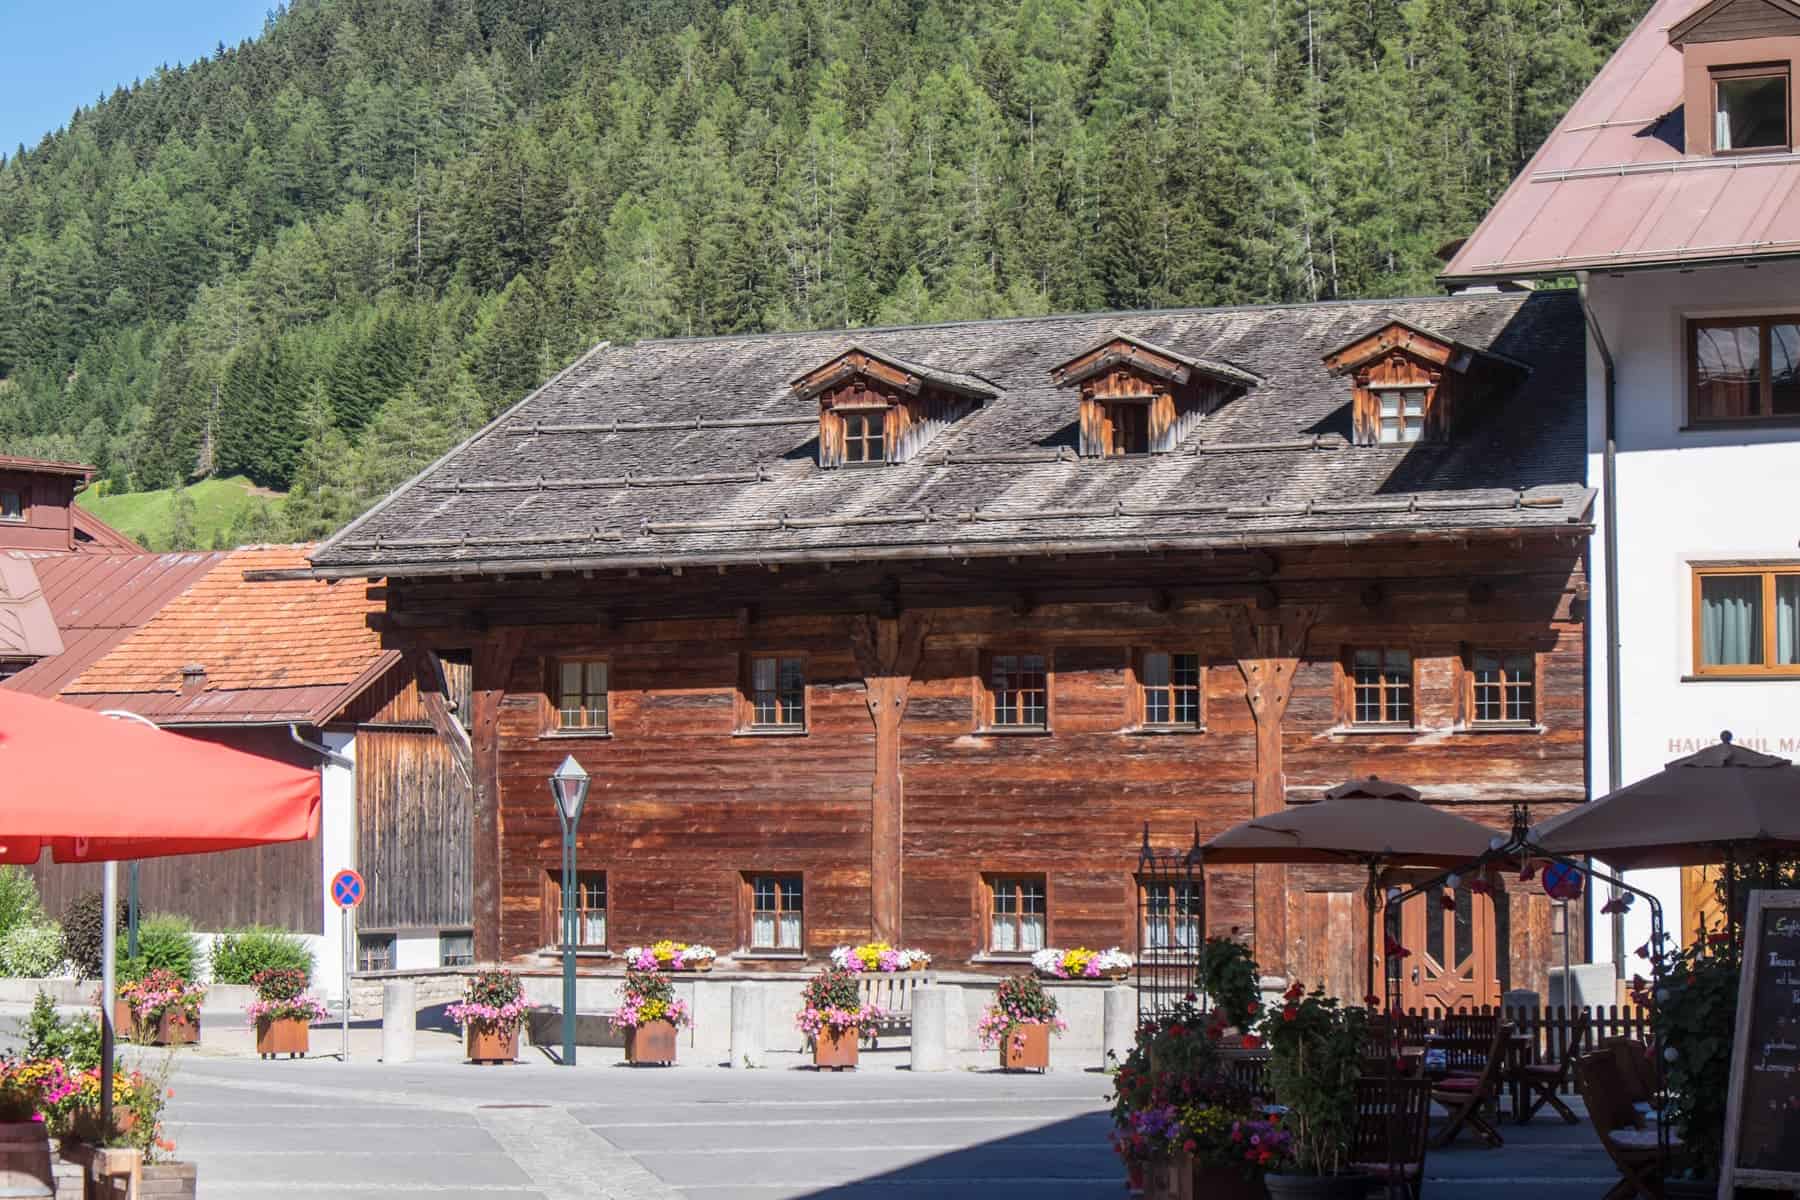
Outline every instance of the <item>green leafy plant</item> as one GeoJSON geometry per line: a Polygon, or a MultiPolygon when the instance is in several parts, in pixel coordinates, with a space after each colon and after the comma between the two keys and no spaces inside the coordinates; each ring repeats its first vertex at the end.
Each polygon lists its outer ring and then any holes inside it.
{"type": "Polygon", "coordinates": [[[153,971],[163,971],[192,982],[200,956],[199,940],[194,936],[192,921],[182,915],[162,913],[149,915],[140,922],[138,938],[138,954],[122,961],[118,969],[121,980],[134,981],[142,979],[153,971]]]}
{"type": "MultiPolygon", "coordinates": [[[[62,920],[64,956],[72,966],[79,981],[97,978],[101,975],[104,928],[102,893],[90,891],[80,894],[70,901],[62,920]]],[[[116,932],[122,941],[126,916],[125,903],[121,900],[114,915],[116,932]]]]}
{"type": "Polygon", "coordinates": [[[14,865],[2,865],[0,869],[0,939],[16,928],[45,924],[46,919],[35,878],[26,867],[14,865]]]}
{"type": "Polygon", "coordinates": [[[211,951],[212,980],[215,984],[250,985],[259,972],[278,969],[301,970],[310,975],[313,968],[312,954],[300,937],[282,930],[264,926],[252,926],[228,932],[214,942],[211,951]]]}
{"type": "Polygon", "coordinates": [[[884,1014],[877,1006],[863,1004],[856,974],[834,968],[808,980],[803,990],[801,1011],[796,1015],[796,1026],[810,1038],[817,1040],[822,1032],[837,1038],[852,1029],[861,1029],[880,1019],[884,1014]]]}
{"type": "Polygon", "coordinates": [[[1214,1011],[1222,1015],[1224,1025],[1248,1029],[1253,1025],[1260,1010],[1259,997],[1260,970],[1249,947],[1235,937],[1207,937],[1202,947],[1195,985],[1211,1000],[1214,1011]]]}
{"type": "Polygon", "coordinates": [[[1652,995],[1650,982],[1637,975],[1632,980],[1633,998],[1650,1009],[1657,1043],[1665,1047],[1664,1061],[1670,1096],[1667,1117],[1686,1150],[1690,1173],[1699,1178],[1716,1177],[1720,1166],[1730,1075],[1730,1062],[1740,983],[1741,949],[1724,930],[1704,932],[1687,946],[1661,956],[1661,987],[1652,995]]]}
{"type": "Polygon", "coordinates": [[[1297,982],[1284,994],[1282,1007],[1266,1011],[1261,1024],[1261,1037],[1271,1050],[1269,1073],[1271,1088],[1288,1110],[1282,1126],[1291,1138],[1290,1152],[1298,1174],[1333,1175],[1345,1171],[1356,1123],[1355,1084],[1360,1073],[1366,1025],[1364,1009],[1343,1007],[1320,986],[1309,993],[1297,982]]]}
{"type": "Polygon", "coordinates": [[[98,1068],[101,1060],[101,1030],[97,1019],[90,1012],[71,1018],[60,1017],[50,996],[40,990],[36,996],[22,1033],[23,1055],[28,1060],[60,1059],[72,1071],[78,1072],[98,1068]]]}
{"type": "Polygon", "coordinates": [[[17,926],[0,936],[0,975],[18,978],[44,978],[58,973],[64,962],[64,948],[62,930],[56,923],[47,922],[17,926]]]}

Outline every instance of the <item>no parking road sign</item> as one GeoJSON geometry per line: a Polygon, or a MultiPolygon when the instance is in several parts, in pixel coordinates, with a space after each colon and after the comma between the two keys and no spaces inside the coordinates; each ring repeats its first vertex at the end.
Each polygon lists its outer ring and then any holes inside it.
{"type": "Polygon", "coordinates": [[[363,898],[365,889],[363,879],[358,872],[352,869],[344,869],[336,874],[331,883],[331,893],[334,901],[340,908],[349,909],[358,906],[363,898]]]}

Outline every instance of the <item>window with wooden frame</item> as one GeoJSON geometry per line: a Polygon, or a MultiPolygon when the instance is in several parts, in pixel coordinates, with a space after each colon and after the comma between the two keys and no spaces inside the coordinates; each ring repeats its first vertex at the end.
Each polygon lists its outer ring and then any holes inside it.
{"type": "Polygon", "coordinates": [[[1800,562],[1791,563],[1694,566],[1693,605],[1694,674],[1699,675],[1800,675],[1800,562]]]}
{"type": "Polygon", "coordinates": [[[804,949],[804,888],[800,874],[753,874],[748,877],[749,917],[748,948],[753,952],[801,953],[804,949]]]}
{"type": "MultiPolygon", "coordinates": [[[[576,873],[576,888],[573,900],[576,923],[576,948],[597,950],[606,948],[608,912],[607,877],[605,871],[581,870],[576,873]]],[[[558,869],[545,871],[545,892],[543,941],[545,945],[560,946],[563,940],[564,901],[561,884],[561,873],[558,869]]]]}
{"type": "Polygon", "coordinates": [[[1378,443],[1383,444],[1410,444],[1422,441],[1424,437],[1426,404],[1431,391],[1429,387],[1372,388],[1376,403],[1378,428],[1378,443]]]}
{"type": "Polygon", "coordinates": [[[1789,66],[1786,62],[1711,68],[1709,72],[1714,101],[1713,151],[1720,154],[1753,151],[1780,151],[1790,148],[1789,111],[1789,66]]]}
{"type": "Polygon", "coordinates": [[[799,655],[751,655],[746,658],[740,726],[751,731],[799,733],[806,729],[806,659],[799,655]]]}
{"type": "Polygon", "coordinates": [[[392,933],[360,933],[357,937],[357,971],[364,972],[389,971],[395,969],[396,935],[392,933]]]}
{"type": "Polygon", "coordinates": [[[1107,442],[1106,455],[1113,456],[1148,454],[1150,450],[1149,419],[1149,401],[1118,400],[1104,403],[1107,442]]]}
{"type": "Polygon", "coordinates": [[[552,673],[557,730],[561,732],[582,733],[609,733],[609,663],[604,659],[556,659],[552,665],[552,673]]]}
{"type": "Polygon", "coordinates": [[[1348,688],[1348,724],[1355,726],[1389,726],[1410,727],[1413,721],[1413,659],[1409,649],[1391,647],[1364,647],[1352,649],[1347,656],[1346,669],[1348,688]]]}
{"type": "Polygon", "coordinates": [[[836,410],[843,424],[844,451],[842,460],[847,464],[877,464],[885,462],[887,408],[847,409],[836,410]]]}
{"type": "Polygon", "coordinates": [[[1474,649],[1468,654],[1467,667],[1468,688],[1467,709],[1469,723],[1473,725],[1534,725],[1536,721],[1536,655],[1527,650],[1474,649]]]}
{"type": "Polygon", "coordinates": [[[1800,423],[1800,315],[1693,319],[1688,321],[1688,422],[1693,425],[1747,421],[1800,423]]]}
{"type": "Polygon", "coordinates": [[[0,521],[21,522],[25,521],[25,509],[24,494],[20,489],[0,488],[0,521]]]}
{"type": "Polygon", "coordinates": [[[1203,914],[1203,885],[1199,880],[1158,882],[1140,885],[1142,921],[1140,953],[1151,954],[1197,949],[1202,942],[1201,925],[1203,914]]]}
{"type": "Polygon", "coordinates": [[[473,932],[469,930],[439,932],[439,967],[471,966],[474,962],[473,932]]]}
{"type": "Polygon", "coordinates": [[[984,880],[987,923],[987,953],[997,955],[1028,955],[1048,946],[1048,917],[1046,878],[1041,874],[992,876],[984,880]]]}
{"type": "Polygon", "coordinates": [[[1204,669],[1201,655],[1191,652],[1141,651],[1137,660],[1138,696],[1137,723],[1146,728],[1163,729],[1198,730],[1203,727],[1203,693],[1204,669]]]}
{"type": "Polygon", "coordinates": [[[985,692],[984,726],[998,730],[1041,731],[1048,729],[1049,670],[1047,656],[1040,653],[988,653],[983,673],[985,692]]]}

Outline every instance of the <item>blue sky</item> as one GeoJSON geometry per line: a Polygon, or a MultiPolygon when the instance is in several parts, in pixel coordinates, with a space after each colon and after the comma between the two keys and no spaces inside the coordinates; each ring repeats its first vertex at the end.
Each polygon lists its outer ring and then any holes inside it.
{"type": "Polygon", "coordinates": [[[10,156],[21,142],[31,148],[45,134],[65,125],[75,109],[153,72],[159,65],[189,62],[212,51],[221,40],[230,46],[259,32],[274,0],[0,0],[0,153],[10,156]]]}

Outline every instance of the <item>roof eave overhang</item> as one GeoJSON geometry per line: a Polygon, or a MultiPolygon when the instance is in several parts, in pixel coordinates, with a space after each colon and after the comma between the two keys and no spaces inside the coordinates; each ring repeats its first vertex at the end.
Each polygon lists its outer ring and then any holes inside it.
{"type": "Polygon", "coordinates": [[[1621,274],[1651,271],[1682,271],[1740,266],[1751,267],[1765,264],[1800,260],[1800,248],[1788,251],[1710,256],[1674,255],[1624,261],[1613,259],[1572,260],[1554,263],[1525,263],[1506,268],[1473,273],[1443,273],[1436,278],[1445,287],[1482,286],[1522,280],[1549,280],[1583,274],[1621,274]]]}
{"type": "Polygon", "coordinates": [[[851,546],[735,552],[698,556],[655,555],[577,558],[513,559],[354,565],[320,565],[309,569],[245,573],[263,581],[302,579],[336,580],[357,578],[399,580],[417,578],[476,577],[565,572],[726,568],[829,563],[840,566],[874,563],[1043,555],[1094,556],[1148,555],[1193,551],[1252,551],[1264,548],[1379,543],[1511,540],[1523,537],[1559,538],[1591,536],[1594,526],[1586,515],[1586,505],[1582,516],[1557,525],[1539,524],[1433,529],[1373,529],[1351,526],[1284,533],[1204,535],[1146,538],[1123,548],[1116,539],[1019,539],[894,546],[851,546]]]}

